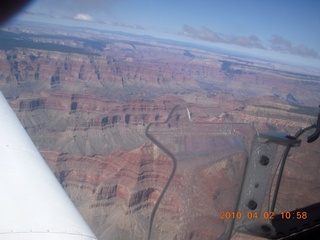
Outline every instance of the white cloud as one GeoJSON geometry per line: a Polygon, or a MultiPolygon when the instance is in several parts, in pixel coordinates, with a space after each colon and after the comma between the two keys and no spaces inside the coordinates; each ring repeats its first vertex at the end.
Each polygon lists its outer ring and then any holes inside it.
{"type": "Polygon", "coordinates": [[[73,17],[73,18],[77,20],[88,21],[92,21],[94,20],[90,15],[86,14],[78,13],[77,15],[73,17]]]}

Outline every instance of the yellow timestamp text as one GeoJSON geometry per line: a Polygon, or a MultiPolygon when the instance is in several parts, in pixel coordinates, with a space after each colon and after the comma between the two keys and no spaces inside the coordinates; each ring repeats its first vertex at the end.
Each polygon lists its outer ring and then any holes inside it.
{"type": "Polygon", "coordinates": [[[261,214],[264,219],[274,219],[274,212],[264,212],[260,213],[256,212],[248,212],[245,214],[241,213],[243,212],[226,211],[224,212],[220,212],[220,219],[244,219],[242,218],[251,219],[256,219],[260,218],[261,214]]]}
{"type": "MultiPolygon", "coordinates": [[[[252,212],[250,211],[244,214],[242,212],[228,211],[222,211],[224,212],[220,212],[220,214],[219,218],[222,219],[244,219],[242,218],[251,219],[257,219],[261,217],[262,218],[268,220],[273,220],[275,216],[275,212],[262,212],[260,213],[256,212],[252,212]]],[[[279,214],[277,214],[278,218],[283,219],[302,219],[304,220],[308,218],[308,214],[304,211],[300,212],[296,212],[282,212],[279,214]]]]}

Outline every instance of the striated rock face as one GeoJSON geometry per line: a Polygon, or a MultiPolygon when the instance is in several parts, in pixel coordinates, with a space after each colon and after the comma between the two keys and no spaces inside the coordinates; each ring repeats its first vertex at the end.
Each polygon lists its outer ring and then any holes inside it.
{"type": "Polygon", "coordinates": [[[38,148],[47,150],[66,152],[74,154],[79,154],[88,156],[109,154],[116,150],[128,150],[140,147],[146,140],[144,131],[147,124],[154,121],[164,121],[167,113],[177,104],[185,102],[175,97],[163,97],[154,100],[132,99],[125,102],[113,101],[92,96],[94,95],[55,94],[43,95],[39,98],[22,97],[11,102],[13,107],[18,113],[23,124],[32,136],[38,148]]]}
{"type": "MultiPolygon", "coordinates": [[[[42,153],[51,168],[55,170],[55,174],[88,222],[101,239],[107,239],[112,235],[120,239],[145,239],[147,234],[151,212],[172,170],[173,166],[171,159],[154,145],[148,142],[141,147],[132,151],[125,152],[121,151],[115,152],[108,156],[85,157],[77,155],[64,154],[48,151],[42,153]]],[[[195,174],[193,169],[184,170],[184,166],[179,166],[179,170],[159,207],[154,224],[153,238],[158,239],[164,237],[168,239],[181,239],[189,235],[195,235],[199,239],[209,239],[216,238],[223,233],[225,226],[223,220],[219,219],[220,211],[227,211],[226,202],[235,198],[237,185],[234,169],[238,169],[239,175],[243,170],[243,164],[235,158],[230,158],[213,164],[200,170],[197,178],[191,184],[189,175],[195,174]],[[213,201],[215,206],[209,211],[205,208],[198,212],[199,216],[192,222],[186,218],[190,212],[195,211],[186,201],[190,202],[199,201],[203,204],[213,201]],[[202,186],[198,189],[193,189],[192,184],[202,186]]]]}
{"type": "Polygon", "coordinates": [[[114,152],[110,155],[104,156],[86,157],[77,155],[63,154],[49,151],[41,153],[47,160],[50,166],[54,169],[57,177],[95,232],[102,239],[108,239],[111,235],[120,239],[145,239],[149,223],[148,221],[151,211],[172,169],[172,164],[171,160],[151,143],[147,143],[135,150],[126,152],[120,151],[114,152]],[[137,226],[142,229],[137,230],[137,226]]]}
{"type": "MultiPolygon", "coordinates": [[[[172,160],[145,137],[146,124],[154,121],[163,122],[175,105],[186,105],[194,108],[190,118],[199,122],[241,122],[254,123],[259,131],[280,131],[293,134],[301,128],[310,125],[315,119],[318,109],[311,107],[319,104],[320,95],[319,86],[320,78],[317,72],[308,73],[304,70],[298,73],[291,67],[273,63],[225,55],[194,48],[155,42],[133,37],[96,35],[102,38],[98,42],[91,32],[82,33],[58,31],[59,35],[36,35],[34,30],[26,28],[21,33],[14,35],[14,39],[22,38],[28,43],[23,46],[0,47],[0,87],[31,137],[60,182],[94,231],[99,239],[146,239],[151,213],[172,170],[172,160]]],[[[215,239],[224,232],[227,223],[219,219],[220,211],[226,211],[237,187],[236,174],[240,172],[242,162],[230,158],[197,170],[197,176],[192,183],[186,181],[189,169],[176,175],[165,197],[159,207],[155,223],[154,239],[215,239]],[[212,208],[202,210],[208,212],[188,222],[187,216],[192,208],[187,203],[186,196],[193,183],[201,187],[188,194],[191,202],[212,201],[212,208]],[[229,177],[228,185],[225,177],[229,177]]],[[[320,183],[318,171],[319,157],[319,142],[310,145],[305,144],[291,153],[288,159],[276,207],[280,212],[316,202],[320,194],[315,189],[320,183]]],[[[243,239],[248,236],[238,235],[233,239],[243,239]]]]}

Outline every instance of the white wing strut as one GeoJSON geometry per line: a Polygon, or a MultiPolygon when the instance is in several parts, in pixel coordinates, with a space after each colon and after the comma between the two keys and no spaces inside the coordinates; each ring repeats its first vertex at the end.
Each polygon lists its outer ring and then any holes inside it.
{"type": "Polygon", "coordinates": [[[4,97],[0,91],[0,239],[3,240],[48,240],[54,239],[65,240],[92,240],[96,238],[65,192],[41,156],[4,97]]]}

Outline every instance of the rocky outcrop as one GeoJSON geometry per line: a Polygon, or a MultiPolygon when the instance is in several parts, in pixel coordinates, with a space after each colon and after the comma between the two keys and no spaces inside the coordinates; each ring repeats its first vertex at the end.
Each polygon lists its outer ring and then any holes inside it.
{"type": "Polygon", "coordinates": [[[264,124],[274,127],[269,130],[277,131],[282,130],[280,131],[290,132],[294,135],[294,130],[298,131],[297,130],[302,127],[306,127],[311,125],[315,121],[315,117],[317,113],[317,109],[313,108],[309,113],[302,112],[301,108],[297,107],[290,106],[283,104],[278,104],[268,105],[268,102],[263,106],[249,105],[243,109],[230,112],[228,117],[233,121],[244,122],[248,122],[264,124]],[[289,127],[288,130],[284,128],[289,127]]]}
{"type": "Polygon", "coordinates": [[[11,102],[12,107],[19,112],[28,111],[33,111],[40,108],[49,111],[53,110],[63,112],[68,112],[72,114],[89,112],[94,115],[100,116],[100,118],[90,119],[89,125],[93,127],[102,127],[117,123],[134,124],[146,124],[156,120],[160,121],[164,121],[168,112],[176,105],[183,104],[186,102],[177,97],[171,96],[163,96],[157,99],[152,100],[150,99],[130,99],[124,102],[114,101],[92,95],[78,94],[70,94],[54,93],[52,94],[46,94],[39,98],[35,98],[31,96],[22,96],[17,100],[11,102]]]}
{"type": "MultiPolygon", "coordinates": [[[[135,232],[133,228],[129,229],[136,238],[145,238],[146,231],[148,227],[148,219],[151,211],[171,171],[172,163],[170,159],[152,144],[146,143],[141,147],[132,151],[125,152],[121,151],[115,152],[107,156],[83,157],[84,156],[66,154],[48,151],[42,152],[49,164],[64,187],[98,235],[103,239],[114,234],[110,229],[114,228],[121,232],[128,228],[127,224],[137,224],[142,225],[143,232],[135,232]],[[116,222],[111,221],[115,216],[116,211],[119,218],[116,222]],[[97,226],[95,223],[97,217],[103,219],[97,226]]],[[[125,233],[117,237],[125,236],[125,233]]]]}

